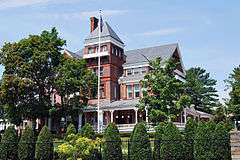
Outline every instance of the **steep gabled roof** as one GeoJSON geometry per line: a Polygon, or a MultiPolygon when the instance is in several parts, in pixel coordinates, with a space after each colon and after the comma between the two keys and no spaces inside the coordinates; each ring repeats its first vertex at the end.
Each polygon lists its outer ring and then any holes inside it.
{"type": "MultiPolygon", "coordinates": [[[[122,41],[110,26],[107,22],[104,22],[101,34],[101,39],[102,41],[106,40],[111,37],[112,38],[119,42],[119,43],[124,44],[122,41]]],[[[93,30],[85,40],[85,44],[87,43],[91,43],[98,42],[98,37],[99,37],[98,35],[99,31],[99,27],[97,27],[94,31],[93,30]]]]}
{"type": "Polygon", "coordinates": [[[161,56],[162,60],[166,60],[170,58],[174,53],[178,46],[178,44],[176,43],[173,44],[171,44],[165,45],[152,47],[146,48],[132,50],[126,51],[125,52],[126,57],[127,55],[126,62],[123,66],[126,67],[141,64],[147,64],[149,63],[148,60],[153,60],[161,56]]]}
{"type": "Polygon", "coordinates": [[[64,53],[68,54],[70,57],[79,59],[82,58],[82,50],[80,50],[76,52],[75,53],[70,51],[66,49],[64,49],[64,53]]]}

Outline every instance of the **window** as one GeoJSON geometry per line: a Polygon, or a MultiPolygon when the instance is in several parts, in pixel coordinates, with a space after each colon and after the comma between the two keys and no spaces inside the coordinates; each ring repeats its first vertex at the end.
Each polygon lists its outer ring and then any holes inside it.
{"type": "Polygon", "coordinates": [[[132,75],[132,71],[133,70],[129,69],[125,72],[127,72],[127,75],[132,75]]]}
{"type": "Polygon", "coordinates": [[[127,88],[127,97],[128,99],[133,98],[133,96],[132,85],[128,85],[127,88]]]}
{"type": "Polygon", "coordinates": [[[103,76],[104,70],[103,72],[103,67],[100,67],[100,76],[103,76]]]}
{"type": "Polygon", "coordinates": [[[141,68],[135,68],[134,70],[134,74],[139,74],[141,70],[141,68]]]}
{"type": "Polygon", "coordinates": [[[105,51],[107,51],[107,46],[105,44],[103,47],[102,45],[102,49],[103,53],[105,51]]]}
{"type": "Polygon", "coordinates": [[[94,52],[94,48],[89,48],[88,50],[88,54],[93,54],[94,52]]]}
{"type": "Polygon", "coordinates": [[[140,93],[139,84],[135,84],[134,87],[134,97],[136,98],[140,97],[140,93]]]}
{"type": "Polygon", "coordinates": [[[104,84],[101,84],[100,87],[100,97],[103,98],[105,97],[104,88],[104,84]]]}
{"type": "Polygon", "coordinates": [[[146,73],[146,68],[145,67],[141,69],[143,70],[141,72],[142,74],[146,73]]]}
{"type": "MultiPolygon", "coordinates": [[[[96,67],[92,69],[94,73],[98,76],[98,67],[96,67]]],[[[104,71],[102,66],[101,68],[100,66],[100,76],[103,76],[104,71]]]]}

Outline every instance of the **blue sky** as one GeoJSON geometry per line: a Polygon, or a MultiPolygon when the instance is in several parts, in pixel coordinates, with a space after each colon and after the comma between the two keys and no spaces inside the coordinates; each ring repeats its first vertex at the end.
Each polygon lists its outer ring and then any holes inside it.
{"type": "MultiPolygon", "coordinates": [[[[186,69],[195,66],[199,66],[205,68],[218,82],[217,87],[220,97],[225,97],[229,94],[224,91],[225,85],[223,81],[226,79],[233,68],[240,64],[239,42],[240,34],[240,1],[236,0],[229,1],[223,0],[190,1],[178,0],[84,0],[0,0],[0,47],[6,42],[17,41],[31,34],[37,34],[44,30],[56,27],[60,33],[61,37],[67,40],[67,48],[73,51],[77,51],[83,47],[83,40],[89,33],[89,17],[97,14],[98,9],[103,9],[103,19],[108,22],[123,41],[125,42],[126,50],[179,42],[184,64],[186,69]]],[[[1,66],[0,73],[2,74],[3,68],[1,66]]]]}

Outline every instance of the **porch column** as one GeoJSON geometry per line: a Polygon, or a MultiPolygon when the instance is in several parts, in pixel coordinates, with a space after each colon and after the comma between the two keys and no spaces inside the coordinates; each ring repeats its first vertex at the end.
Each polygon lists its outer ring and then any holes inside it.
{"type": "Polygon", "coordinates": [[[184,108],[184,121],[185,125],[187,121],[187,117],[186,108],[184,108]]]}
{"type": "Polygon", "coordinates": [[[79,113],[78,118],[78,131],[79,133],[82,127],[82,117],[83,113],[79,113]]]}
{"type": "Polygon", "coordinates": [[[110,110],[111,115],[111,119],[110,122],[113,123],[113,119],[114,113],[113,115],[114,111],[115,110],[110,110]]]}
{"type": "Polygon", "coordinates": [[[138,109],[134,109],[135,111],[135,124],[139,123],[138,122],[138,109]]]}
{"type": "Polygon", "coordinates": [[[100,132],[102,132],[103,128],[103,111],[101,109],[99,112],[99,122],[100,128],[100,132]]]}
{"type": "Polygon", "coordinates": [[[148,111],[147,106],[145,106],[145,110],[146,118],[146,123],[148,123],[148,111]]]}

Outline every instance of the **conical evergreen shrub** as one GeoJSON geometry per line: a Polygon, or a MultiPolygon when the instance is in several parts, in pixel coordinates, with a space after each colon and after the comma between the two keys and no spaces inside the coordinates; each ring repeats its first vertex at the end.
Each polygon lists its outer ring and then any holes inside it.
{"type": "Polygon", "coordinates": [[[80,132],[83,137],[86,137],[90,139],[95,139],[96,137],[93,127],[88,123],[87,123],[82,127],[80,132]]]}
{"type": "Polygon", "coordinates": [[[76,134],[77,132],[75,126],[71,123],[70,123],[67,128],[66,134],[65,135],[64,140],[67,140],[67,137],[72,134],[76,134]]]}
{"type": "Polygon", "coordinates": [[[36,160],[52,160],[53,158],[53,141],[52,136],[47,126],[44,126],[41,130],[39,134],[37,139],[36,146],[35,156],[36,160]]]}
{"type": "Polygon", "coordinates": [[[154,146],[154,150],[153,154],[154,160],[160,160],[160,150],[162,138],[163,132],[164,134],[164,129],[165,125],[164,123],[160,123],[156,128],[155,126],[155,137],[154,146]]]}
{"type": "Polygon", "coordinates": [[[184,159],[183,146],[183,138],[178,128],[173,123],[169,122],[170,123],[167,123],[164,129],[163,136],[162,134],[161,152],[161,158],[165,160],[179,160],[184,159]]]}
{"type": "Polygon", "coordinates": [[[31,127],[27,126],[23,132],[19,142],[18,145],[18,156],[19,160],[34,160],[35,148],[35,139],[34,132],[31,127]]]}
{"type": "Polygon", "coordinates": [[[214,151],[216,160],[217,159],[226,160],[231,159],[230,156],[231,158],[230,143],[230,139],[229,135],[228,130],[223,123],[219,123],[216,125],[215,134],[215,141],[214,145],[215,150],[214,151]]]}
{"type": "Polygon", "coordinates": [[[151,147],[148,134],[144,123],[137,123],[134,130],[132,133],[133,135],[131,136],[130,147],[129,145],[130,153],[129,151],[130,155],[129,156],[131,160],[151,160],[152,158],[152,154],[151,147]]]}
{"type": "Polygon", "coordinates": [[[185,160],[193,160],[194,158],[194,139],[195,133],[197,126],[197,124],[195,120],[191,118],[190,117],[187,121],[185,129],[185,139],[184,144],[185,156],[185,160]]]}
{"type": "Polygon", "coordinates": [[[120,136],[119,131],[116,125],[112,123],[110,123],[105,130],[103,137],[105,142],[104,141],[103,152],[103,160],[122,160],[123,158],[122,154],[122,150],[121,145],[122,145],[121,141],[121,137],[120,136]]]}
{"type": "Polygon", "coordinates": [[[5,131],[2,137],[0,148],[0,159],[3,160],[17,160],[17,151],[18,137],[15,129],[13,128],[15,127],[8,127],[5,131]]]}

